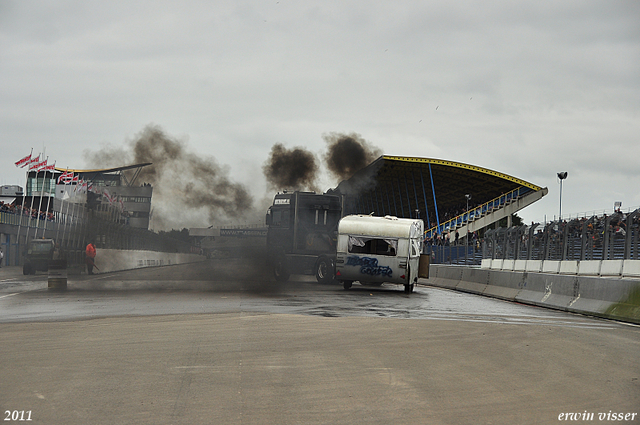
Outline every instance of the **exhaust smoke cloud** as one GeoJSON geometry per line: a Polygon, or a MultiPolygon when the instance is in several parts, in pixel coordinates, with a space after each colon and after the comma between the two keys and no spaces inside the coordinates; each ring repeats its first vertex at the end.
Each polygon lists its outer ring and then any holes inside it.
{"type": "Polygon", "coordinates": [[[128,142],[128,148],[119,148],[107,147],[97,152],[84,151],[84,156],[91,167],[104,168],[149,162],[153,164],[142,169],[135,184],[150,183],[153,187],[153,225],[156,230],[201,226],[205,223],[214,224],[226,224],[247,216],[252,212],[253,200],[247,189],[241,184],[232,181],[228,175],[228,169],[217,164],[214,158],[201,156],[188,151],[186,143],[169,136],[157,125],[148,125],[132,140],[128,142]]]}
{"type": "Polygon", "coordinates": [[[327,152],[324,157],[328,170],[341,181],[350,178],[354,174],[368,165],[382,154],[382,150],[372,145],[365,140],[357,133],[346,134],[334,133],[330,133],[323,136],[327,144],[327,152]]]}
{"type": "Polygon", "coordinates": [[[263,172],[271,189],[313,190],[317,191],[316,184],[317,175],[319,168],[315,156],[310,152],[300,147],[289,149],[285,148],[282,144],[278,143],[272,147],[268,160],[263,164],[263,172]]]}
{"type": "MultiPolygon", "coordinates": [[[[142,169],[136,181],[138,185],[147,183],[153,185],[152,226],[153,230],[165,230],[214,225],[238,224],[242,221],[259,222],[272,197],[272,193],[266,194],[265,207],[257,211],[251,194],[245,186],[232,180],[229,176],[229,168],[218,164],[215,158],[199,155],[189,150],[185,141],[168,135],[159,125],[148,125],[122,148],[108,145],[99,151],[84,151],[84,157],[90,168],[108,168],[148,162],[153,164],[142,169]]],[[[381,155],[382,151],[365,140],[358,134],[329,133],[322,136],[327,144],[327,151],[321,155],[325,163],[320,162],[314,153],[302,147],[289,149],[280,143],[273,145],[268,158],[263,164],[263,172],[269,190],[306,190],[322,192],[318,185],[322,168],[326,168],[337,179],[336,183],[349,178],[381,155]]],[[[131,178],[133,172],[126,177],[131,178]]]]}

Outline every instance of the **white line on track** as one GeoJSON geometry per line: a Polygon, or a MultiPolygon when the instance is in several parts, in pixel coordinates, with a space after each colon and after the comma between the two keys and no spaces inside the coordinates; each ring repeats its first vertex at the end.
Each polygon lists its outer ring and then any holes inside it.
{"type": "Polygon", "coordinates": [[[19,293],[13,293],[9,294],[0,296],[0,299],[16,295],[21,294],[19,293]]]}
{"type": "Polygon", "coordinates": [[[94,277],[91,279],[89,280],[99,280],[106,279],[114,276],[108,275],[104,275],[102,276],[94,277]]]}

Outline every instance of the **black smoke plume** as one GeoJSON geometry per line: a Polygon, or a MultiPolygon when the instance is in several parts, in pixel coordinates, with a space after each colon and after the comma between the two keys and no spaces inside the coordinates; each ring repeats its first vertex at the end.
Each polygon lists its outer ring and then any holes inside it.
{"type": "Polygon", "coordinates": [[[381,149],[371,145],[358,134],[354,133],[348,134],[330,133],[323,136],[328,145],[328,150],[324,158],[328,169],[334,175],[340,180],[346,180],[378,158],[382,153],[381,149]]]}
{"type": "Polygon", "coordinates": [[[153,186],[153,222],[156,230],[200,226],[204,223],[215,224],[225,224],[246,217],[252,208],[253,200],[247,189],[243,185],[230,180],[227,168],[219,166],[214,158],[201,156],[188,151],[186,143],[169,136],[157,125],[148,125],[132,140],[128,142],[128,148],[119,148],[107,147],[97,152],[84,151],[84,155],[90,166],[103,168],[151,162],[152,165],[142,168],[136,183],[141,184],[148,183],[153,186]]]}
{"type": "Polygon", "coordinates": [[[317,173],[319,168],[315,156],[311,152],[299,147],[287,150],[282,144],[278,143],[273,146],[269,157],[263,166],[263,172],[271,189],[316,190],[316,183],[317,173]]]}

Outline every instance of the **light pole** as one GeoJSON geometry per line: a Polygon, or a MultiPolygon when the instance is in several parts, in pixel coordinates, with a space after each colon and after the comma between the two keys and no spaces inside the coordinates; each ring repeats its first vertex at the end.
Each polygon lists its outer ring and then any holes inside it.
{"type": "Polygon", "coordinates": [[[467,265],[468,261],[468,247],[469,227],[470,221],[469,206],[469,202],[471,198],[471,194],[465,194],[466,202],[466,212],[467,216],[466,225],[465,246],[465,265],[467,265]]]}
{"type": "Polygon", "coordinates": [[[563,180],[567,178],[568,174],[568,172],[560,172],[556,174],[560,181],[560,199],[559,206],[560,204],[559,211],[559,220],[561,220],[562,214],[562,188],[563,180]]]}

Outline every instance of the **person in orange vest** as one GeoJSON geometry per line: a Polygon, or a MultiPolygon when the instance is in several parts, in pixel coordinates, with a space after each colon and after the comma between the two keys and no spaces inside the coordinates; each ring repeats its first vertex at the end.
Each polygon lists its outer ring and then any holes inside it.
{"type": "Polygon", "coordinates": [[[86,248],[86,253],[85,251],[86,257],[87,271],[89,275],[90,275],[94,274],[93,269],[94,267],[98,268],[95,264],[96,250],[95,245],[91,242],[90,241],[86,248]]]}

